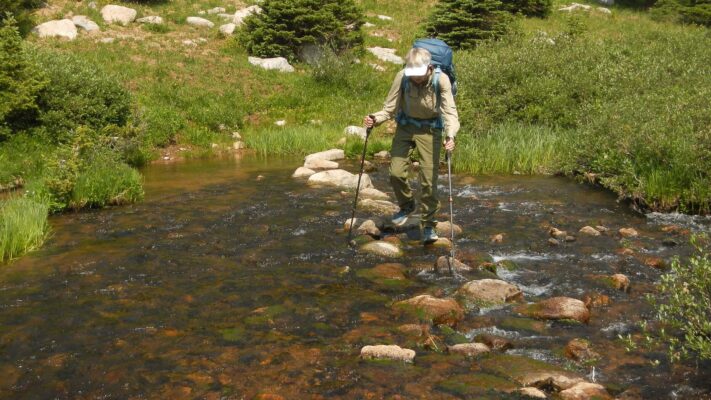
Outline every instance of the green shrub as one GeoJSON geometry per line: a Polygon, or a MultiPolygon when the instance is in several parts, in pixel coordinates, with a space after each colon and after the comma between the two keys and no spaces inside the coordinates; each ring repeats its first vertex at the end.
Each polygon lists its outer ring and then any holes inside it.
{"type": "Polygon", "coordinates": [[[505,11],[502,3],[498,0],[441,0],[435,7],[425,27],[426,34],[443,40],[453,47],[465,49],[472,48],[483,40],[499,38],[509,30],[510,14],[505,11]]]}
{"type": "Polygon", "coordinates": [[[109,205],[120,205],[134,202],[143,199],[142,179],[140,174],[134,169],[116,159],[115,154],[99,151],[93,154],[79,173],[71,193],[70,207],[76,209],[88,207],[103,207],[109,205]]]}
{"type": "Polygon", "coordinates": [[[26,53],[21,38],[12,18],[7,18],[0,29],[0,141],[7,139],[12,132],[27,124],[35,118],[38,110],[36,101],[38,93],[44,88],[46,82],[40,71],[26,53]]]}
{"type": "Polygon", "coordinates": [[[47,220],[48,216],[48,206],[40,202],[25,198],[12,198],[0,203],[0,262],[12,259],[41,246],[45,239],[49,228],[47,220]]]}
{"type": "Polygon", "coordinates": [[[363,41],[363,36],[360,28],[363,23],[362,13],[352,0],[265,0],[261,5],[263,12],[247,17],[238,37],[250,54],[262,57],[271,57],[282,56],[292,61],[304,57],[303,51],[313,46],[320,47],[328,46],[337,54],[349,49],[361,48],[363,41]]]}
{"type": "Polygon", "coordinates": [[[33,52],[33,59],[45,71],[50,83],[38,94],[37,103],[40,110],[37,122],[38,127],[59,141],[67,141],[74,130],[80,126],[85,126],[99,131],[108,125],[125,126],[131,117],[131,95],[115,77],[108,75],[93,65],[71,55],[43,49],[35,48],[33,52]]]}
{"type": "Polygon", "coordinates": [[[514,14],[521,14],[530,17],[546,17],[552,12],[552,0],[501,0],[503,5],[506,10],[514,14]]]}
{"type": "Polygon", "coordinates": [[[661,328],[657,331],[652,332],[652,342],[658,342],[665,346],[672,361],[677,361],[681,359],[697,358],[703,360],[711,360],[711,296],[709,292],[711,285],[711,259],[707,250],[700,245],[704,238],[697,237],[691,240],[696,248],[696,253],[689,259],[688,263],[683,263],[677,258],[672,264],[670,272],[662,276],[659,287],[662,297],[661,301],[649,295],[648,300],[653,304],[655,311],[655,320],[659,322],[661,328]]]}
{"type": "Polygon", "coordinates": [[[644,27],[622,31],[617,35],[601,38],[583,29],[573,29],[577,34],[542,35],[532,38],[516,35],[458,55],[459,74],[461,82],[458,103],[464,128],[481,134],[504,122],[542,125],[564,131],[575,131],[569,154],[564,157],[561,169],[570,173],[589,172],[596,174],[602,184],[616,191],[622,197],[633,199],[642,206],[660,210],[707,212],[711,210],[711,121],[708,105],[711,89],[708,78],[711,74],[711,40],[706,29],[683,28],[659,30],[644,27]]]}

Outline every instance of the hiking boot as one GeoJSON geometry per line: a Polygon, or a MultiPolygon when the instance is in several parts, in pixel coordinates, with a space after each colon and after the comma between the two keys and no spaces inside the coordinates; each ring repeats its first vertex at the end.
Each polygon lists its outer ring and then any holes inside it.
{"type": "Polygon", "coordinates": [[[439,239],[439,238],[434,228],[435,227],[425,227],[423,231],[423,235],[422,239],[424,244],[428,244],[433,243],[439,239]]]}
{"type": "Polygon", "coordinates": [[[407,222],[409,217],[414,213],[415,209],[415,207],[412,207],[408,208],[401,208],[398,212],[394,214],[391,221],[394,225],[398,226],[402,226],[403,225],[407,222]]]}

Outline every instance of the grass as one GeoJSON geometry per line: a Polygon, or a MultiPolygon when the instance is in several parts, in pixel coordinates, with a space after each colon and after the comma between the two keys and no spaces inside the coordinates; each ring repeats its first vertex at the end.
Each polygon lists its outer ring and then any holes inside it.
{"type": "Polygon", "coordinates": [[[140,201],[143,197],[142,178],[139,172],[123,163],[113,163],[95,162],[87,167],[78,177],[72,192],[72,197],[70,203],[70,208],[103,207],[109,205],[120,205],[140,201]]]}
{"type": "Polygon", "coordinates": [[[48,206],[40,202],[20,197],[15,197],[0,203],[0,262],[10,260],[35,249],[41,246],[48,234],[49,226],[47,221],[48,215],[48,206]]]}

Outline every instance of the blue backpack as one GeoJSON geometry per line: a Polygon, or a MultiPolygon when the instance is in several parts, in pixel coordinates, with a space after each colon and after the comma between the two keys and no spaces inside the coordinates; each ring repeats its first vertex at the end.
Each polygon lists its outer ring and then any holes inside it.
{"type": "MultiPolygon", "coordinates": [[[[433,84],[437,98],[437,109],[439,110],[441,103],[441,99],[439,85],[439,79],[440,73],[444,73],[448,76],[452,86],[452,93],[455,97],[457,93],[457,84],[454,64],[453,63],[453,51],[444,41],[434,38],[428,38],[424,39],[419,39],[414,42],[413,48],[420,48],[428,50],[431,55],[431,60],[430,64],[435,67],[434,73],[433,84]]],[[[404,114],[398,117],[398,122],[409,123],[417,125],[428,125],[440,128],[442,127],[441,117],[431,123],[415,120],[404,114]]],[[[403,94],[407,89],[409,81],[408,77],[403,77],[401,88],[403,94]]]]}

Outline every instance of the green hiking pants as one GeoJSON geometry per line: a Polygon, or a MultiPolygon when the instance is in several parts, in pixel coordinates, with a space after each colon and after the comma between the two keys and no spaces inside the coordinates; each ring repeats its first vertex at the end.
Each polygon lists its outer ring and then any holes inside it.
{"type": "Polygon", "coordinates": [[[413,125],[398,125],[392,144],[391,154],[390,179],[396,198],[401,209],[409,209],[415,206],[412,189],[408,181],[408,174],[411,162],[410,156],[416,148],[420,156],[420,166],[419,177],[421,189],[421,223],[423,227],[432,227],[436,225],[435,216],[440,208],[440,203],[437,197],[437,184],[440,154],[442,143],[442,130],[423,126],[419,128],[413,125]]]}

